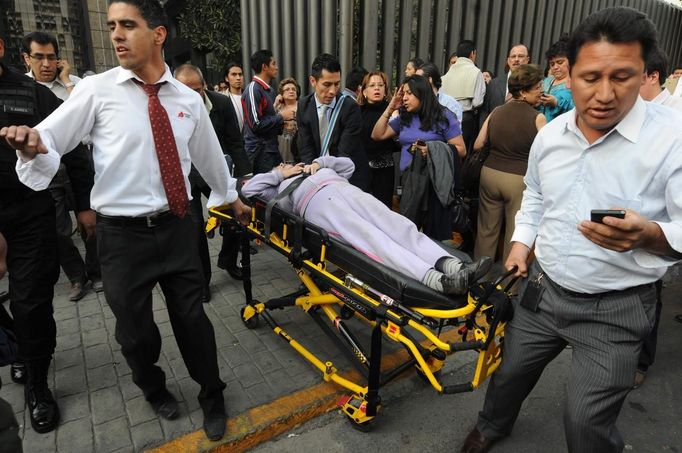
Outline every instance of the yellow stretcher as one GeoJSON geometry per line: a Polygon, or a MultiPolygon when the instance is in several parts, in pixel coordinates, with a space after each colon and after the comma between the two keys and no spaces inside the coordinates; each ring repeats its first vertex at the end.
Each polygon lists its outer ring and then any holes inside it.
{"type": "Polygon", "coordinates": [[[340,400],[339,405],[357,428],[367,431],[380,406],[379,388],[412,367],[440,393],[447,394],[473,391],[500,366],[505,323],[512,316],[512,307],[507,293],[513,280],[503,290],[499,284],[512,274],[508,273],[493,282],[478,283],[471,287],[468,295],[454,298],[435,291],[416,281],[378,263],[352,248],[330,237],[320,228],[263,200],[255,198],[252,202],[252,216],[249,226],[240,225],[227,207],[210,209],[207,232],[210,236],[221,221],[245,231],[242,235],[242,266],[246,304],[241,310],[242,320],[249,329],[256,329],[261,317],[272,330],[321,372],[325,381],[331,381],[349,390],[352,394],[340,400]],[[296,305],[307,312],[350,360],[363,378],[361,382],[354,382],[342,376],[332,362],[318,358],[280,327],[268,311],[296,305]],[[272,247],[287,258],[304,286],[297,292],[263,302],[252,298],[249,248],[252,238],[272,247]],[[439,372],[449,354],[468,350],[477,352],[478,358],[473,378],[468,382],[449,384],[440,381],[439,372]],[[382,336],[403,346],[409,352],[409,359],[387,371],[381,370],[382,336]],[[371,330],[369,349],[351,331],[346,321],[352,317],[360,318],[371,330]],[[443,328],[456,325],[458,341],[450,342],[440,339],[443,328]]]}

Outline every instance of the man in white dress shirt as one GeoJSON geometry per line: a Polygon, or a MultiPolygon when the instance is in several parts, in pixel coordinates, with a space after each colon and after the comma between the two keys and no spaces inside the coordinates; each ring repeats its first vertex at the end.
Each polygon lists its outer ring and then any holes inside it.
{"type": "Polygon", "coordinates": [[[569,452],[621,453],[625,445],[615,423],[626,396],[633,386],[640,348],[653,327],[656,298],[655,282],[663,276],[669,266],[682,258],[682,176],[682,115],[660,105],[644,102],[639,96],[639,88],[645,78],[645,61],[657,44],[656,27],[644,14],[629,8],[606,8],[589,16],[576,28],[569,42],[569,59],[575,108],[554,120],[539,132],[531,148],[525,182],[527,187],[517,218],[507,268],[518,267],[517,275],[526,277],[519,287],[519,302],[505,332],[503,363],[490,380],[483,409],[475,427],[467,437],[461,452],[487,452],[494,442],[510,434],[523,402],[538,381],[545,366],[568,345],[573,346],[563,423],[569,452]],[[623,219],[607,215],[601,223],[590,221],[593,209],[626,209],[623,219]],[[529,267],[527,263],[533,245],[536,259],[529,267]]]}
{"type": "Polygon", "coordinates": [[[159,415],[170,420],[178,416],[178,403],[165,386],[165,374],[157,364],[162,340],[152,314],[152,290],[158,282],[163,292],[177,343],[190,375],[201,387],[198,397],[204,416],[204,429],[210,440],[217,440],[224,435],[226,416],[222,391],[226,387],[219,375],[213,328],[202,307],[201,298],[203,278],[197,250],[195,229],[190,215],[186,215],[190,193],[188,176],[193,163],[212,190],[208,207],[230,203],[239,218],[248,217],[249,209],[240,202],[206,109],[199,95],[173,78],[160,53],[167,36],[165,13],[157,0],[114,0],[109,2],[108,21],[112,42],[121,66],[81,81],[64,104],[34,129],[14,126],[2,129],[0,133],[18,152],[17,173],[24,184],[37,190],[47,185],[57,169],[61,153],[71,149],[87,134],[91,136],[96,175],[91,197],[92,208],[98,213],[98,245],[106,298],[117,320],[115,336],[132,371],[132,378],[159,415]]]}
{"type": "Polygon", "coordinates": [[[644,100],[659,104],[661,104],[682,112],[682,97],[675,97],[669,91],[664,89],[663,86],[667,78],[668,70],[668,57],[662,49],[656,48],[650,55],[646,65],[646,78],[640,89],[640,95],[644,100]]]}

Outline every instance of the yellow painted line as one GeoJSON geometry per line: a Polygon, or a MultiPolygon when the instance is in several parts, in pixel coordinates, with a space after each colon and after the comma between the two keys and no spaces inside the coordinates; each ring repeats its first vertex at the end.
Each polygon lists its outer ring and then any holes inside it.
{"type": "MultiPolygon", "coordinates": [[[[155,448],[146,450],[151,453],[168,453],[221,452],[238,453],[243,452],[292,429],[301,424],[335,409],[339,398],[349,391],[332,383],[321,383],[287,396],[282,397],[270,403],[248,410],[243,413],[228,419],[226,433],[223,439],[215,442],[208,440],[202,430],[187,434],[155,448]]],[[[407,351],[401,349],[382,358],[382,369],[394,368],[409,358],[407,351]]],[[[440,336],[445,341],[454,341],[458,339],[457,331],[453,329],[440,336]]],[[[357,371],[352,370],[342,375],[348,379],[357,381],[362,378],[357,371]]]]}

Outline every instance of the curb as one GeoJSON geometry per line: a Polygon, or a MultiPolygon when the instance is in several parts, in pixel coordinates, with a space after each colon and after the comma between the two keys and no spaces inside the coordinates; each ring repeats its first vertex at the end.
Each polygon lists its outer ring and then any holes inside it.
{"type": "MultiPolygon", "coordinates": [[[[145,450],[150,453],[183,453],[188,452],[241,453],[290,430],[314,418],[336,409],[338,399],[349,391],[335,384],[324,382],[273,401],[273,402],[250,409],[238,415],[228,419],[225,437],[215,442],[208,440],[202,430],[192,432],[157,447],[145,450]]],[[[408,359],[408,352],[402,349],[382,358],[382,368],[392,368],[408,359]]],[[[458,332],[454,329],[442,334],[440,338],[444,341],[456,341],[458,332]]],[[[349,380],[359,380],[361,375],[353,370],[341,375],[349,380]]],[[[403,379],[409,373],[403,373],[396,380],[403,379]]]]}

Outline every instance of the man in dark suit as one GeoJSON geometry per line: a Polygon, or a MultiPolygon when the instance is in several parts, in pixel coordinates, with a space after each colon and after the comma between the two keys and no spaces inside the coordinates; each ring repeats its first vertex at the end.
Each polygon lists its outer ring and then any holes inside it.
{"type": "MultiPolygon", "coordinates": [[[[235,163],[235,169],[251,168],[243,146],[243,141],[233,104],[225,95],[205,90],[206,84],[200,69],[190,64],[185,64],[178,67],[173,74],[176,79],[196,92],[201,96],[208,111],[210,119],[219,141],[222,150],[228,160],[228,168],[232,169],[231,163],[240,162],[239,166],[235,163]]],[[[201,259],[205,282],[202,301],[205,303],[210,301],[210,292],[211,266],[207,240],[204,230],[203,208],[201,201],[202,194],[208,198],[211,190],[196,169],[192,168],[190,174],[191,192],[192,190],[191,213],[197,225],[197,232],[199,240],[199,254],[201,259]]],[[[227,230],[223,236],[223,244],[222,249],[226,251],[227,256],[222,263],[219,257],[218,266],[226,270],[233,278],[241,280],[241,270],[237,266],[237,261],[239,242],[233,230],[227,230]]],[[[237,175],[233,172],[234,176],[245,176],[237,175]]]]}
{"type": "Polygon", "coordinates": [[[513,69],[523,64],[529,64],[529,50],[527,46],[523,44],[516,44],[510,49],[506,63],[508,71],[490,81],[487,87],[484,100],[479,117],[481,126],[487,117],[493,109],[505,103],[508,97],[508,79],[513,69]]]}
{"type": "Polygon", "coordinates": [[[369,183],[369,169],[368,160],[360,136],[362,128],[362,119],[359,107],[353,99],[340,93],[341,68],[337,59],[329,54],[322,54],[313,61],[311,75],[309,80],[315,92],[300,99],[297,110],[298,142],[301,159],[305,164],[311,164],[314,159],[322,155],[340,156],[349,157],[355,165],[355,170],[349,182],[366,191],[369,183]],[[329,131],[327,140],[325,131],[329,131]]]}

